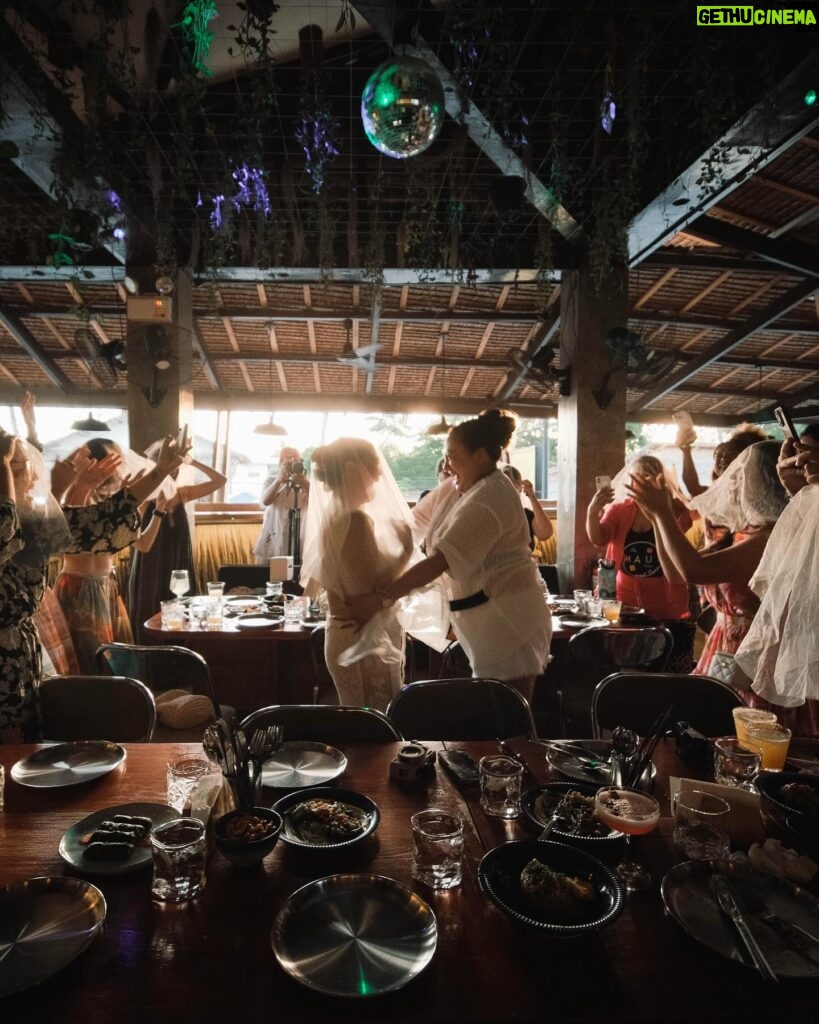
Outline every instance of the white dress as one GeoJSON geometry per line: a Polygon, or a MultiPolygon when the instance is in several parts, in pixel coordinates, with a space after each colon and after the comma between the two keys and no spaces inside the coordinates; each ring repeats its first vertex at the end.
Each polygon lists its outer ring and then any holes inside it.
{"type": "MultiPolygon", "coordinates": [[[[375,708],[384,712],[392,697],[398,693],[404,681],[404,634],[392,607],[377,614],[369,631],[371,637],[377,637],[377,646],[369,653],[347,664],[342,664],[344,653],[357,643],[359,634],[353,621],[336,615],[328,616],[325,637],[325,659],[339,696],[340,703],[375,708]]],[[[326,589],[344,598],[371,592],[372,583],[357,578],[355,565],[348,564],[342,554],[352,515],[366,515],[362,512],[341,512],[329,523],[324,541],[322,564],[316,577],[326,589]]],[[[376,533],[378,586],[382,586],[399,575],[408,559],[394,524],[384,524],[376,533]]]]}
{"type": "MultiPolygon", "coordinates": [[[[289,537],[289,512],[294,506],[292,491],[284,487],[265,508],[261,533],[253,549],[256,565],[266,565],[271,557],[288,555],[289,537]]],[[[300,522],[300,532],[303,551],[306,517],[307,495],[302,489],[298,496],[298,506],[301,511],[300,522]]]]}
{"type": "Polygon", "coordinates": [[[508,680],[538,675],[542,672],[548,659],[552,627],[537,568],[530,555],[528,526],[515,488],[502,472],[495,470],[470,488],[457,501],[451,502],[446,520],[436,523],[435,535],[427,546],[430,554],[440,551],[448,561],[447,578],[451,599],[461,599],[483,591],[489,600],[472,608],[452,612],[453,628],[469,659],[475,676],[508,680]]]}

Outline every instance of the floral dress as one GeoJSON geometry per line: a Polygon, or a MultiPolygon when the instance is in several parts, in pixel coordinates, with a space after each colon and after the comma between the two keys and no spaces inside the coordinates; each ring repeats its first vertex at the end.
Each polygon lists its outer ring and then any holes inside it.
{"type": "MultiPolygon", "coordinates": [[[[116,641],[129,643],[133,641],[130,622],[113,572],[99,575],[89,575],[63,570],[55,583],[53,593],[68,626],[73,652],[69,652],[69,669],[84,674],[96,674],[96,649],[101,644],[116,641]]],[[[62,508],[72,537],[66,554],[114,554],[131,545],[138,538],[139,526],[138,501],[127,490],[121,490],[95,504],[62,508]]]]}
{"type": "Polygon", "coordinates": [[[0,502],[0,742],[30,742],[39,739],[39,726],[36,705],[36,688],[41,676],[41,648],[32,617],[45,589],[47,565],[33,566],[17,565],[12,556],[23,547],[22,535],[15,505],[10,499],[0,502]]]}

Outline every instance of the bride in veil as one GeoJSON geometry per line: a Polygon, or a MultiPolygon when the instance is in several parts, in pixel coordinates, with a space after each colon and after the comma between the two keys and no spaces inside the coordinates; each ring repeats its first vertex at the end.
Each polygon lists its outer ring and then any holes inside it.
{"type": "Polygon", "coordinates": [[[402,573],[412,558],[413,548],[410,511],[385,461],[374,446],[363,439],[341,438],[312,453],[310,501],[308,507],[301,581],[308,594],[315,595],[321,587],[327,591],[329,610],[325,638],[325,658],[342,704],[363,705],[384,711],[403,683],[404,661],[404,632],[391,602],[360,632],[345,602],[351,597],[378,591],[402,573]]]}

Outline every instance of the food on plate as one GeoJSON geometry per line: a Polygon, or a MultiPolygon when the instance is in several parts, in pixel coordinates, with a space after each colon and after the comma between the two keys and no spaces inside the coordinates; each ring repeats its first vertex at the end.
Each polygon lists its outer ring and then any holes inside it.
{"type": "Polygon", "coordinates": [[[277,828],[277,821],[247,813],[238,815],[226,822],[223,830],[224,838],[234,841],[253,842],[266,838],[277,828]]]}
{"type": "Polygon", "coordinates": [[[351,838],[364,829],[368,821],[368,814],[364,811],[347,803],[322,799],[314,799],[299,803],[289,811],[287,816],[292,827],[302,839],[309,842],[324,843],[341,841],[351,838]]]}
{"type": "Polygon", "coordinates": [[[149,818],[141,816],[120,815],[100,821],[94,830],[82,836],[79,841],[85,848],[82,854],[89,859],[104,860],[124,860],[132,853],[137,844],[145,845],[153,823],[149,818]]]}
{"type": "Polygon", "coordinates": [[[815,814],[819,813],[819,791],[813,786],[802,783],[795,782],[783,785],[779,790],[779,798],[789,806],[800,813],[815,814]]]}
{"type": "Polygon", "coordinates": [[[780,840],[769,838],[762,844],[756,843],[751,846],[748,852],[748,857],[753,867],[759,870],[799,884],[806,884],[814,878],[819,867],[812,859],[784,846],[780,840]]]}
{"type": "Polygon", "coordinates": [[[521,891],[532,908],[539,913],[557,921],[571,921],[582,920],[592,911],[596,896],[595,888],[587,881],[552,869],[547,865],[534,858],[522,870],[520,878],[521,891]]]}
{"type": "Polygon", "coordinates": [[[133,843],[125,840],[113,841],[100,841],[94,840],[88,844],[82,854],[90,860],[120,861],[128,859],[133,852],[135,847],[133,843]]]}
{"type": "Polygon", "coordinates": [[[535,815],[545,826],[553,816],[557,817],[556,829],[564,833],[585,837],[609,837],[613,831],[602,823],[594,812],[594,798],[583,794],[576,790],[570,790],[562,796],[548,791],[541,792],[534,802],[535,815]]]}

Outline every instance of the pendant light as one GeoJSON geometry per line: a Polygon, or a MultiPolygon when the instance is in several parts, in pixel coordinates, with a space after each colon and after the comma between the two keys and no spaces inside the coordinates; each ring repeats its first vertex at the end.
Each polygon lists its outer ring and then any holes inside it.
{"type": "Polygon", "coordinates": [[[105,422],[95,419],[92,415],[90,409],[87,418],[77,420],[72,423],[71,428],[72,430],[97,433],[106,431],[110,431],[109,425],[105,422]]]}
{"type": "Polygon", "coordinates": [[[436,436],[449,434],[450,426],[447,422],[443,414],[442,415],[439,421],[428,426],[425,433],[430,436],[436,436]]]}
{"type": "MultiPolygon", "coordinates": [[[[447,331],[442,331],[439,336],[439,352],[441,359],[441,398],[444,403],[446,400],[446,360],[445,345],[447,338],[447,331]]],[[[443,413],[439,421],[428,426],[425,432],[428,436],[434,436],[447,435],[450,430],[450,426],[447,422],[443,413]]]]}
{"type": "Polygon", "coordinates": [[[260,424],[254,428],[253,433],[268,436],[285,436],[289,433],[284,427],[274,422],[273,414],[271,413],[269,421],[260,424]]]}

